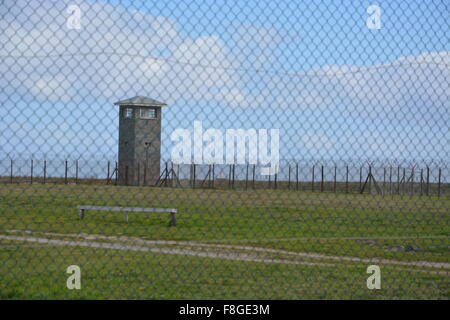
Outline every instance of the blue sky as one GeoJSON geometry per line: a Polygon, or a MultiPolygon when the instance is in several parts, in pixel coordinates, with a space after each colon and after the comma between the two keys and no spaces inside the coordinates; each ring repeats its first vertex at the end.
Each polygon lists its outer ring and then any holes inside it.
{"type": "Polygon", "coordinates": [[[145,95],[167,103],[163,118],[163,158],[168,158],[171,148],[170,133],[177,128],[193,129],[193,120],[202,120],[204,128],[279,128],[281,138],[281,157],[287,159],[324,160],[359,159],[448,161],[450,152],[450,79],[449,4],[445,1],[214,1],[112,1],[108,2],[78,1],[7,1],[0,8],[0,71],[3,76],[0,80],[0,147],[1,157],[96,158],[115,159],[117,154],[118,114],[113,102],[137,95],[145,95]],[[366,25],[368,7],[374,3],[381,8],[382,29],[370,31],[366,25]],[[77,4],[81,10],[81,29],[72,31],[67,28],[67,5],[77,4]]]}

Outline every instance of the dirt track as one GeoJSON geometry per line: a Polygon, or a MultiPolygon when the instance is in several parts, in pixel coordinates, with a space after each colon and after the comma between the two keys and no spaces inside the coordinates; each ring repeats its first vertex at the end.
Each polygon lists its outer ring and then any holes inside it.
{"type": "MultiPolygon", "coordinates": [[[[314,253],[298,252],[283,250],[259,247],[236,245],[202,243],[189,241],[146,240],[141,238],[120,236],[108,236],[89,234],[75,234],[43,233],[42,236],[61,237],[83,239],[74,241],[31,236],[0,235],[0,239],[15,241],[23,241],[55,246],[77,246],[109,249],[124,250],[192,256],[242,261],[318,266],[336,266],[336,264],[331,262],[352,262],[385,264],[392,265],[446,269],[450,269],[450,263],[423,261],[401,261],[388,259],[370,258],[364,258],[345,256],[336,256],[314,253]],[[113,243],[98,242],[94,240],[98,240],[115,241],[113,243]],[[284,259],[279,257],[284,255],[284,259]]],[[[448,275],[449,271],[418,270],[416,271],[436,272],[448,275]]],[[[10,233],[21,232],[12,229],[10,233]]]]}

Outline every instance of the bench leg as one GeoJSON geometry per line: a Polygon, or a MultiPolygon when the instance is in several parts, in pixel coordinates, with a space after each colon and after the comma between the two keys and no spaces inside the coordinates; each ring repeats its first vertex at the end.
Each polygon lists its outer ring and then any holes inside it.
{"type": "Polygon", "coordinates": [[[124,217],[126,222],[128,223],[128,213],[126,212],[124,212],[124,217]]]}
{"type": "Polygon", "coordinates": [[[176,213],[172,212],[171,215],[171,219],[170,226],[176,226],[176,213]]]}
{"type": "Polygon", "coordinates": [[[79,212],[79,218],[81,221],[84,217],[84,209],[80,209],[79,212]]]}

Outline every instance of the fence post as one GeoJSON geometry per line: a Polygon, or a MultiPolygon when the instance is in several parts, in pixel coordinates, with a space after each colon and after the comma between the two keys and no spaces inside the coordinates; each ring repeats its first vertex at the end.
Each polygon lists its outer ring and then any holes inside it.
{"type": "Polygon", "coordinates": [[[291,188],[291,167],[289,164],[288,179],[288,190],[292,189],[291,188]]]}
{"type": "Polygon", "coordinates": [[[299,188],[299,174],[298,174],[299,172],[298,163],[296,163],[296,189],[298,192],[299,188]]]}
{"type": "Polygon", "coordinates": [[[421,168],[420,173],[420,196],[424,195],[423,194],[423,168],[421,168]]]}
{"type": "Polygon", "coordinates": [[[277,189],[277,175],[278,169],[276,165],[275,169],[276,171],[274,177],[274,188],[277,189]]]}
{"type": "Polygon", "coordinates": [[[412,170],[411,179],[411,188],[410,193],[411,191],[411,197],[414,193],[414,183],[415,173],[415,169],[413,166],[412,170]]]}
{"type": "Polygon", "coordinates": [[[31,165],[30,180],[30,184],[33,184],[33,175],[34,163],[32,158],[31,160],[31,165]]]}
{"type": "Polygon", "coordinates": [[[253,165],[252,181],[252,188],[255,189],[255,178],[256,164],[253,165]]]}
{"type": "Polygon", "coordinates": [[[119,163],[115,162],[115,183],[116,187],[118,183],[118,164],[119,163]]]}
{"type": "Polygon", "coordinates": [[[383,186],[382,195],[385,195],[386,183],[386,167],[383,167],[383,186]]]}
{"type": "Polygon", "coordinates": [[[337,168],[335,164],[334,169],[334,184],[333,189],[335,194],[337,190],[336,191],[337,187],[337,168]]]}
{"type": "Polygon", "coordinates": [[[403,196],[405,194],[407,185],[406,184],[406,168],[403,168],[403,175],[402,182],[403,180],[402,192],[403,196]]]}
{"type": "Polygon", "coordinates": [[[362,166],[360,166],[360,168],[359,173],[360,171],[359,178],[359,191],[361,191],[362,187],[362,166]]]}
{"type": "Polygon", "coordinates": [[[247,164],[246,167],[246,173],[245,186],[245,190],[247,190],[248,184],[248,176],[249,164],[247,164]]]}
{"type": "Polygon", "coordinates": [[[232,189],[234,189],[235,177],[235,164],[233,164],[232,167],[232,189]]]}
{"type": "Polygon", "coordinates": [[[398,166],[397,169],[397,194],[400,195],[400,166],[398,166]]]}
{"type": "Polygon", "coordinates": [[[76,160],[76,173],[75,180],[75,184],[78,184],[78,171],[79,169],[78,164],[78,160],[76,160]]]}
{"type": "Polygon", "coordinates": [[[313,165],[312,170],[312,192],[314,192],[314,188],[315,176],[315,165],[313,165]]]}
{"type": "Polygon", "coordinates": [[[193,167],[193,182],[192,186],[194,190],[195,189],[196,179],[196,165],[194,162],[193,167]]]}
{"type": "MultiPolygon", "coordinates": [[[[169,174],[168,167],[168,163],[166,160],[165,165],[165,172],[164,183],[164,187],[167,187],[168,185],[169,174]]],[[[138,183],[139,185],[139,181],[138,179],[138,183]]],[[[139,166],[138,167],[139,169],[139,166]]]]}
{"type": "Polygon", "coordinates": [[[321,169],[321,181],[320,192],[323,192],[324,190],[324,167],[322,164],[321,169]]]}
{"type": "Polygon", "coordinates": [[[106,181],[107,179],[107,184],[109,184],[110,178],[110,161],[108,161],[107,164],[107,176],[106,181]]]}
{"type": "Polygon", "coordinates": [[[68,162],[69,161],[65,160],[65,176],[64,183],[67,184],[68,184],[68,176],[67,178],[68,172],[68,162]]]}
{"type": "Polygon", "coordinates": [[[47,162],[48,161],[44,160],[44,166],[43,179],[43,183],[46,184],[46,180],[47,168],[47,162]]]}
{"type": "MultiPolygon", "coordinates": [[[[212,188],[215,188],[215,165],[213,162],[212,169],[212,188]]],[[[178,177],[179,177],[178,173],[177,176],[178,177]]],[[[179,169],[179,166],[178,167],[179,169]]]]}
{"type": "Polygon", "coordinates": [[[389,175],[389,194],[392,195],[392,166],[390,166],[389,175]]]}
{"type": "Polygon", "coordinates": [[[346,166],[346,184],[345,189],[347,194],[349,191],[349,169],[347,164],[346,166]]]}
{"type": "Polygon", "coordinates": [[[429,196],[429,181],[430,171],[428,166],[427,165],[427,170],[426,185],[426,195],[429,196]]]}
{"type": "Polygon", "coordinates": [[[10,182],[12,185],[13,181],[13,161],[11,158],[10,163],[10,182]]]}
{"type": "Polygon", "coordinates": [[[212,167],[210,163],[208,166],[208,175],[207,173],[208,179],[208,188],[211,188],[211,181],[212,167]]]}
{"type": "Polygon", "coordinates": [[[441,193],[441,168],[439,168],[438,175],[438,197],[440,197],[441,193]]]}

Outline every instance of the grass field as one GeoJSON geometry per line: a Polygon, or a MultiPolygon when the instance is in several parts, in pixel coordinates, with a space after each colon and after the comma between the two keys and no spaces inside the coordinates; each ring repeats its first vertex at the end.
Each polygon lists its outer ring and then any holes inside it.
{"type": "Polygon", "coordinates": [[[2,263],[0,270],[0,299],[95,298],[190,299],[204,298],[259,299],[347,298],[362,299],[450,298],[450,260],[450,197],[393,196],[300,192],[284,190],[220,190],[80,185],[2,184],[0,188],[0,255],[2,263]],[[79,221],[76,205],[92,205],[159,207],[178,208],[177,227],[169,227],[169,216],[165,214],[131,214],[127,224],[119,212],[88,212],[84,220],[79,221]],[[380,265],[382,275],[382,290],[369,290],[366,286],[366,267],[372,264],[380,265]],[[79,265],[82,271],[82,290],[66,289],[66,267],[73,264],[79,265]]]}

